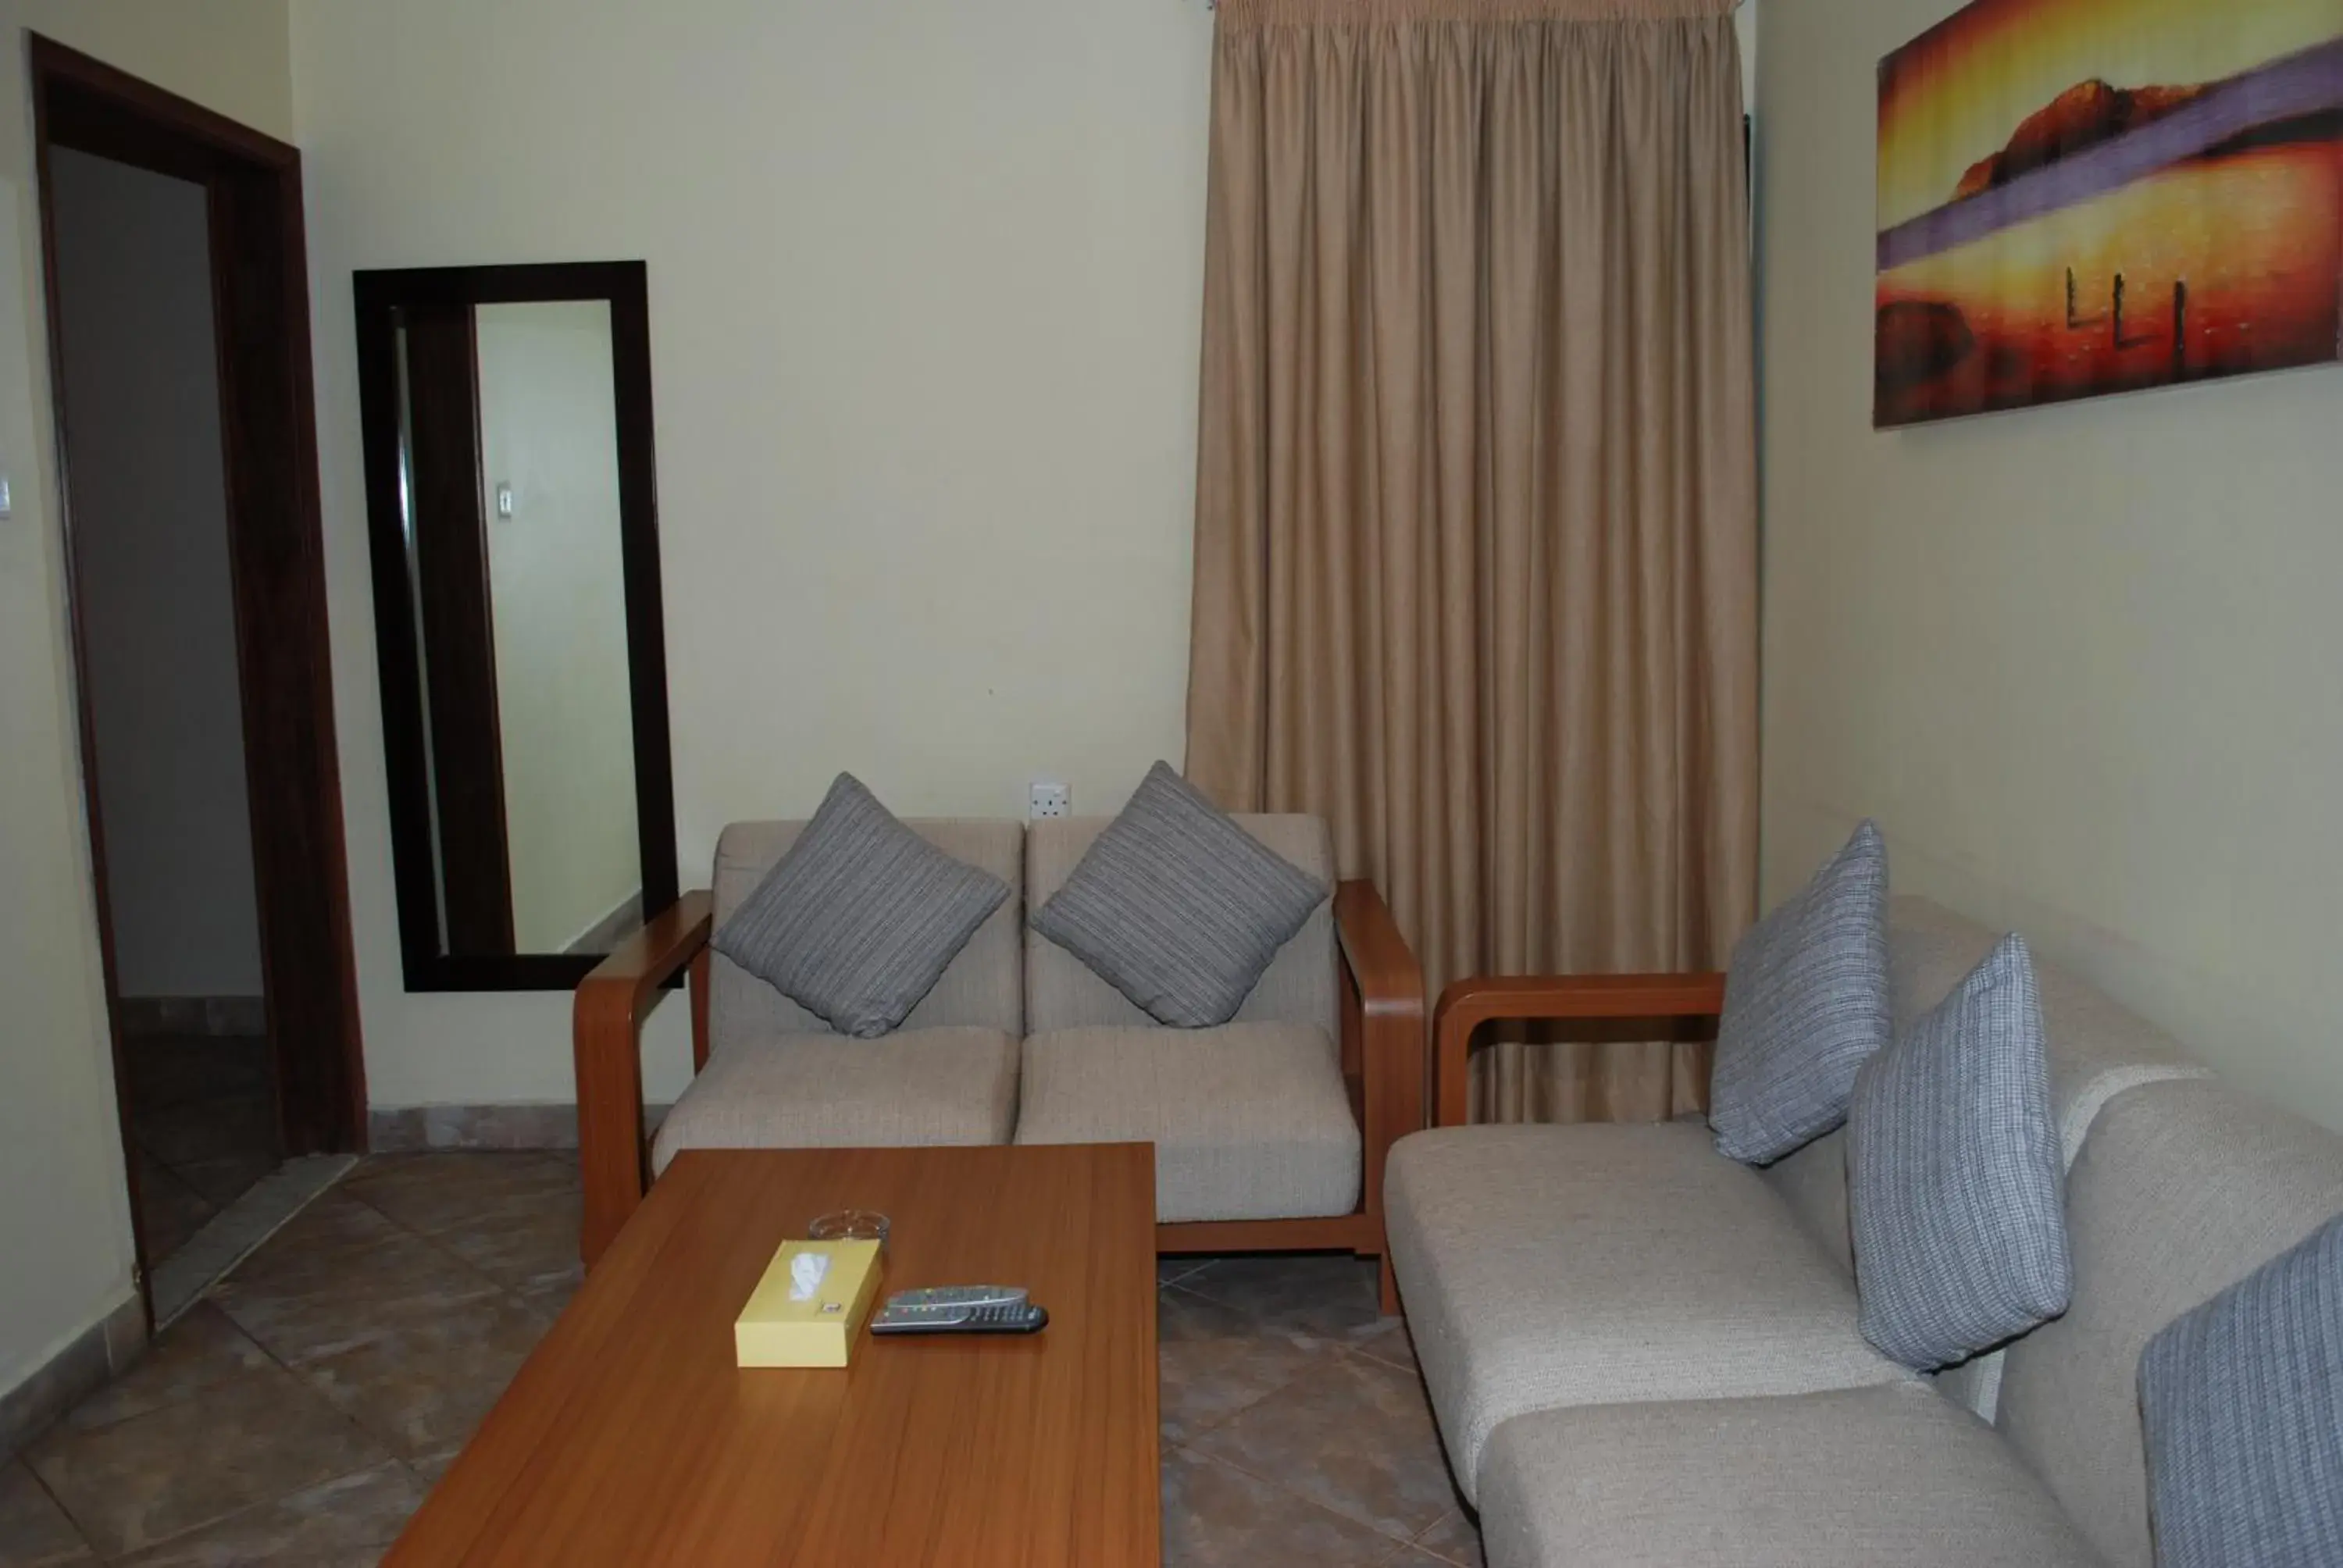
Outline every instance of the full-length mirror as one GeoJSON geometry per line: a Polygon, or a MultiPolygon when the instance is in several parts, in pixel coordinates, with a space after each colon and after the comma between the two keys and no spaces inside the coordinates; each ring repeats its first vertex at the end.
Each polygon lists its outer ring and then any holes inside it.
{"type": "Polygon", "coordinates": [[[373,565],[402,940],[407,987],[423,990],[568,988],[677,893],[656,526],[647,295],[641,263],[608,263],[361,272],[355,283],[373,565]]]}

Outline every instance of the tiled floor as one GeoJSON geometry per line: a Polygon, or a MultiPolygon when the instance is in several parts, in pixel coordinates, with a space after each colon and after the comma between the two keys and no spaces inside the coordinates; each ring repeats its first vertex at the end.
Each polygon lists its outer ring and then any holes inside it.
{"type": "MultiPolygon", "coordinates": [[[[578,1285],[575,1158],[553,1155],[431,1154],[370,1160],[270,1241],[166,1333],[132,1373],[98,1393],[0,1471],[0,1565],[124,1563],[202,1568],[243,1564],[344,1568],[374,1563],[578,1285]]],[[[1328,1568],[1479,1566],[1478,1540],[1450,1484],[1403,1327],[1375,1317],[1373,1268],[1341,1258],[1169,1261],[1160,1269],[1165,1563],[1328,1568]]]]}
{"type": "Polygon", "coordinates": [[[124,1061],[133,1141],[138,1161],[137,1197],[150,1271],[174,1253],[206,1222],[280,1163],[267,1043],[262,1037],[162,1036],[125,1040],[124,1061]]]}

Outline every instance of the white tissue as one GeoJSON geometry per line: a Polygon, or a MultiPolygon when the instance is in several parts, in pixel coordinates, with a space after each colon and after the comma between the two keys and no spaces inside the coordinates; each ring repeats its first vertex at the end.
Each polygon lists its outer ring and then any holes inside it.
{"type": "Polygon", "coordinates": [[[796,1255],[791,1261],[791,1288],[789,1299],[793,1302],[808,1302],[815,1299],[830,1265],[830,1257],[820,1253],[802,1252],[796,1255]]]}

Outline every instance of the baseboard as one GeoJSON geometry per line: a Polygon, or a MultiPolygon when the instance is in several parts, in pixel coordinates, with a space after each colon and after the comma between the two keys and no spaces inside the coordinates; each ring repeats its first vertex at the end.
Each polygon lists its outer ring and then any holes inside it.
{"type": "Polygon", "coordinates": [[[144,1304],[135,1292],[109,1311],[0,1398],[0,1462],[13,1456],[88,1395],[135,1363],[146,1348],[147,1328],[144,1304]]]}
{"type": "Polygon", "coordinates": [[[211,996],[207,997],[124,997],[116,1003],[116,1019],[125,1039],[143,1039],[169,1036],[259,1038],[267,1034],[266,999],[259,996],[211,996]]]}
{"type": "MultiPolygon", "coordinates": [[[[374,1154],[455,1150],[506,1151],[574,1150],[578,1145],[576,1105],[566,1103],[450,1105],[374,1109],[369,1115],[369,1149],[374,1154]]],[[[655,1131],[669,1108],[663,1105],[646,1108],[646,1136],[655,1131]]]]}

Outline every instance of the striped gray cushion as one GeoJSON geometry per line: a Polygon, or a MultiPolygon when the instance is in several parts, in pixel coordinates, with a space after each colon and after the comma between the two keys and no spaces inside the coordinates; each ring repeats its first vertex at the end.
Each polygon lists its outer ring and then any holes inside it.
{"type": "Polygon", "coordinates": [[[2338,1218],[2288,1251],[2165,1328],[2145,1347],[2138,1374],[2158,1568],[2203,1568],[2250,1563],[2260,1568],[2300,1568],[2343,1563],[2343,1218],[2338,1218]]]}
{"type": "Polygon", "coordinates": [[[1966,980],[1859,1073],[1848,1121],[1849,1213],[1864,1334],[1876,1349],[1908,1366],[1926,1371],[1964,1361],[2066,1312],[2070,1298],[2071,1269],[2064,1208],[2064,1159],[2051,1101],[2046,1039],[2030,956],[2021,937],[2007,936],[1966,980]]]}
{"type": "Polygon", "coordinates": [[[1885,847],[1875,825],[1865,820],[1843,849],[1800,891],[1753,927],[1733,953],[1714,1065],[1711,1119],[1719,1152],[1745,1163],[1770,1164],[1843,1123],[1856,1073],[1862,1063],[1887,1043],[1892,1030],[1885,909],[1888,877],[1885,847]]]}
{"type": "Polygon", "coordinates": [[[845,1034],[868,1040],[891,1032],[935,985],[964,944],[1011,890],[1001,879],[951,859],[903,825],[854,777],[841,773],[793,846],[713,935],[715,950],[845,1034]]]}
{"type": "Polygon", "coordinates": [[[1069,951],[1159,1021],[1182,1028],[1215,1028],[1232,1020],[1277,954],[1330,894],[1327,888],[1261,844],[1161,761],[1151,769],[1125,809],[1099,836],[1059,891],[1031,918],[1032,930],[1069,951]]]}

